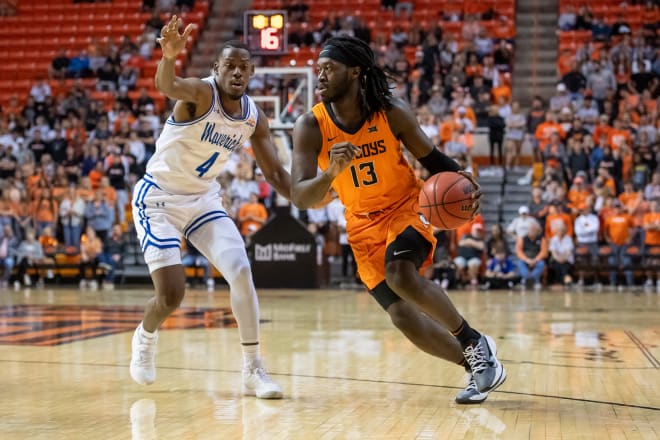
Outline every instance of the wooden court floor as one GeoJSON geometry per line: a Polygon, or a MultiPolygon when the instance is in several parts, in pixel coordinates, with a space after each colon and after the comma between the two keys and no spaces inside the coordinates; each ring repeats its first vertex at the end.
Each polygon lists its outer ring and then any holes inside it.
{"type": "Polygon", "coordinates": [[[660,439],[660,294],[528,292],[451,292],[454,302],[475,327],[495,337],[509,380],[482,405],[458,406],[452,398],[463,385],[463,370],[418,351],[392,327],[385,313],[364,292],[344,290],[298,291],[281,290],[261,291],[262,349],[269,370],[285,389],[285,400],[265,401],[239,395],[241,359],[235,323],[230,312],[227,291],[189,291],[183,307],[160,334],[157,383],[145,388],[132,383],[128,373],[131,334],[150,292],[148,288],[107,292],[80,292],[76,290],[0,291],[0,439],[475,439],[660,439]]]}

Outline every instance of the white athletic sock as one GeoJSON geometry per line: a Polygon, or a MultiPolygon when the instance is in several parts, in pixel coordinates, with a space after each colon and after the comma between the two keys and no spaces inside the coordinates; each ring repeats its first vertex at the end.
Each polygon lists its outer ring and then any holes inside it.
{"type": "Polygon", "coordinates": [[[243,357],[245,367],[249,367],[253,365],[257,361],[260,359],[260,354],[259,343],[255,344],[247,345],[242,345],[243,357]]]}
{"type": "Polygon", "coordinates": [[[146,331],[143,326],[143,325],[142,321],[139,325],[140,333],[143,336],[150,339],[155,337],[157,332],[158,331],[150,332],[146,331]]]}

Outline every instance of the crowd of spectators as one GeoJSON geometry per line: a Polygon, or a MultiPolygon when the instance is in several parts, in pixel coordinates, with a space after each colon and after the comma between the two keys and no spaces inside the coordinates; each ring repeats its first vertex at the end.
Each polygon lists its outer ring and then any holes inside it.
{"type": "MultiPolygon", "coordinates": [[[[544,283],[582,286],[589,281],[598,290],[605,281],[611,289],[633,289],[642,283],[646,290],[660,289],[660,261],[656,256],[660,247],[660,173],[657,169],[660,121],[658,110],[660,91],[660,61],[656,31],[660,22],[660,11],[657,2],[644,2],[644,22],[634,33],[625,15],[618,18],[616,23],[608,24],[591,14],[588,5],[581,6],[577,13],[569,6],[559,15],[559,30],[583,29],[592,31],[593,40],[559,63],[560,76],[553,97],[535,98],[526,117],[511,106],[512,114],[517,114],[515,124],[507,118],[503,136],[491,126],[490,138],[504,139],[505,149],[519,151],[522,144],[531,147],[533,154],[533,168],[518,183],[532,187],[529,202],[517,209],[519,216],[504,228],[505,233],[494,232],[490,237],[500,237],[498,246],[484,248],[483,228],[457,230],[454,239],[444,240],[450,251],[439,258],[433,277],[448,285],[452,280],[440,268],[452,265],[457,271],[457,281],[476,285],[481,278],[484,287],[508,287],[533,284],[538,289],[544,283]],[[514,244],[510,250],[504,246],[505,242],[514,244]]],[[[507,161],[506,166],[515,168],[519,163],[507,161]]]]}

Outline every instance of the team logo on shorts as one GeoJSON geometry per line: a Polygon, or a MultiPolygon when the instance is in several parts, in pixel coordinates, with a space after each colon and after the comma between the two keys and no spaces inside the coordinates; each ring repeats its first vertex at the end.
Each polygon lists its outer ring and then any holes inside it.
{"type": "Polygon", "coordinates": [[[419,213],[420,220],[425,226],[429,226],[430,224],[430,223],[425,217],[422,213],[419,213]]]}

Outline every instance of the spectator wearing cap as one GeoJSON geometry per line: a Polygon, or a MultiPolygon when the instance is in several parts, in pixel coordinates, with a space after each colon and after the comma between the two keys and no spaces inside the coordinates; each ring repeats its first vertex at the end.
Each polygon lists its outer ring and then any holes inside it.
{"type": "Polygon", "coordinates": [[[555,112],[560,110],[571,105],[571,100],[566,86],[563,82],[559,82],[556,87],[556,93],[550,100],[550,110],[555,112]]]}
{"type": "Polygon", "coordinates": [[[514,238],[520,238],[526,236],[531,224],[537,224],[537,222],[534,218],[529,215],[530,212],[528,206],[520,206],[518,210],[519,216],[512,220],[506,229],[507,234],[508,234],[514,238]]]}
{"type": "Polygon", "coordinates": [[[455,125],[461,125],[466,133],[470,133],[474,131],[475,126],[476,122],[476,117],[473,112],[471,108],[461,105],[457,107],[455,117],[455,125]]]}
{"type": "Polygon", "coordinates": [[[472,225],[470,234],[465,235],[458,241],[457,255],[454,261],[457,268],[457,277],[465,282],[469,282],[472,287],[476,287],[478,282],[477,278],[482,265],[482,261],[486,247],[483,234],[485,229],[481,223],[476,223],[472,225]]]}
{"type": "Polygon", "coordinates": [[[516,244],[516,251],[518,270],[521,277],[521,281],[522,287],[525,287],[528,281],[533,280],[535,291],[541,288],[541,280],[545,267],[545,260],[548,254],[548,243],[546,238],[542,235],[541,230],[538,224],[535,222],[529,226],[526,234],[518,238],[516,244]]]}
{"type": "Polygon", "coordinates": [[[627,252],[629,246],[634,236],[634,223],[632,217],[624,211],[620,201],[615,199],[612,203],[613,210],[613,214],[606,217],[604,223],[604,234],[605,240],[610,248],[610,255],[608,258],[608,262],[612,269],[609,274],[610,286],[613,287],[617,285],[618,270],[623,268],[627,286],[633,286],[633,274],[631,268],[631,259],[627,252]]]}

